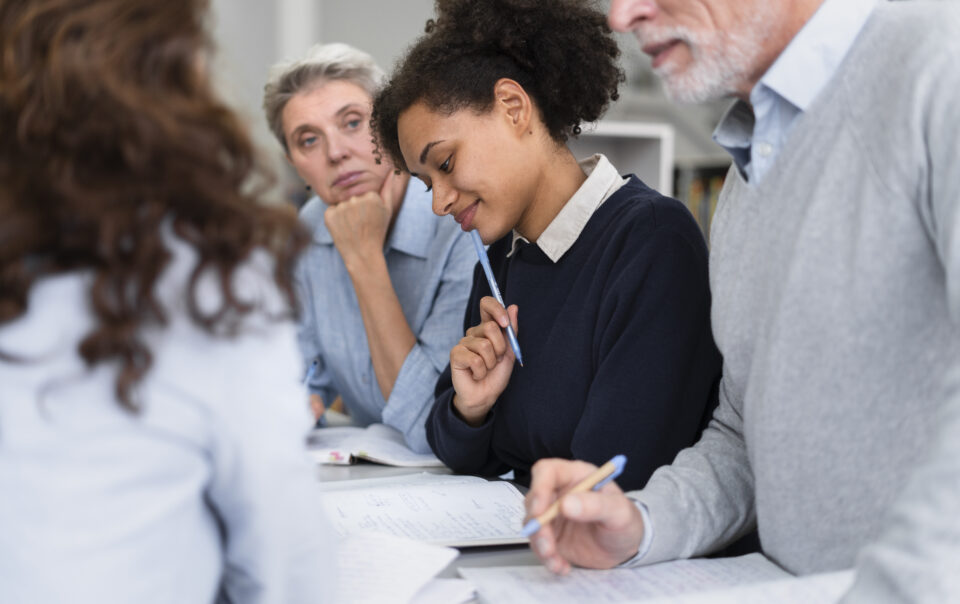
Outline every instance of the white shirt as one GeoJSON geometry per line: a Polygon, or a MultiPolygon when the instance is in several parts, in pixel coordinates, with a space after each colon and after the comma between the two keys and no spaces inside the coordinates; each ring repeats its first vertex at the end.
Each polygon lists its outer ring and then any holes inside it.
{"type": "MultiPolygon", "coordinates": [[[[225,596],[232,602],[309,602],[330,600],[333,536],[318,512],[317,489],[304,448],[304,434],[310,423],[293,324],[254,316],[244,320],[242,332],[234,339],[211,337],[186,316],[184,286],[195,261],[192,247],[173,243],[174,259],[157,286],[158,296],[168,311],[169,325],[146,335],[154,364],[139,389],[142,411],[138,416],[121,409],[114,396],[115,368],[111,363],[87,370],[75,349],[93,323],[87,308],[89,277],[76,273],[42,279],[31,288],[27,314],[0,329],[0,351],[24,358],[23,363],[0,362],[0,598],[3,602],[142,603],[204,603],[225,596]]],[[[280,302],[265,263],[247,265],[234,279],[241,299],[259,299],[276,308],[280,302]]],[[[210,280],[201,282],[200,300],[207,309],[220,296],[210,280]]]]}
{"type": "MultiPolygon", "coordinates": [[[[556,263],[577,240],[589,220],[603,202],[626,183],[628,179],[622,178],[614,167],[603,154],[595,154],[578,162],[587,178],[537,239],[536,244],[552,262],[556,263]]],[[[515,252],[520,241],[530,243],[514,229],[512,236],[512,243],[508,258],[515,252]]]]}

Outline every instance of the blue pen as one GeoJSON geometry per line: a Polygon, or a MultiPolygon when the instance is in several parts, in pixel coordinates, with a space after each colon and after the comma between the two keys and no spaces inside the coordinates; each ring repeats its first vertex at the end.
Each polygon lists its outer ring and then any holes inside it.
{"type": "MultiPolygon", "coordinates": [[[[502,306],[506,307],[494,277],[490,263],[480,235],[476,230],[471,230],[470,233],[472,239],[480,262],[490,288],[495,298],[502,306]]],[[[512,327],[508,324],[506,329],[509,342],[519,364],[523,366],[522,356],[516,335],[512,327]]]]}
{"type": "MultiPolygon", "coordinates": [[[[303,380],[303,385],[308,386],[310,381],[315,375],[318,365],[318,360],[314,359],[308,368],[305,376],[303,380]]],[[[325,415],[321,415],[317,420],[315,427],[316,428],[322,427],[326,425],[326,420],[325,415]]]]}
{"type": "MultiPolygon", "coordinates": [[[[619,454],[598,468],[564,495],[592,490],[597,491],[606,484],[620,475],[623,471],[627,460],[625,455],[619,454]]],[[[539,531],[543,525],[553,520],[559,512],[561,497],[556,500],[546,511],[539,516],[528,521],[522,529],[523,536],[529,537],[539,531]]]]}

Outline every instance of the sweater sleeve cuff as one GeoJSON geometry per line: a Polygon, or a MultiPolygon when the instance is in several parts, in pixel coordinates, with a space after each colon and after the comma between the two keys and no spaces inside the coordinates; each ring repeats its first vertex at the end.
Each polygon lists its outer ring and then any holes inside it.
{"type": "Polygon", "coordinates": [[[428,356],[419,345],[415,345],[406,358],[400,370],[382,414],[383,423],[395,428],[403,433],[408,447],[419,453],[427,453],[431,450],[426,438],[425,423],[434,399],[433,392],[439,373],[428,356]]]}
{"type": "MultiPolygon", "coordinates": [[[[682,520],[676,513],[676,496],[657,489],[655,481],[651,480],[646,488],[640,491],[628,493],[628,497],[636,501],[642,512],[645,528],[650,527],[649,542],[645,551],[641,546],[642,556],[642,564],[647,565],[687,557],[683,555],[683,545],[681,538],[685,530],[682,520]],[[656,529],[653,528],[652,518],[656,518],[656,529]]],[[[643,540],[648,539],[646,533],[643,540]]]]}
{"type": "Polygon", "coordinates": [[[478,461],[487,459],[493,431],[493,418],[495,411],[491,410],[485,420],[480,426],[474,427],[465,422],[456,412],[453,402],[455,392],[452,387],[438,396],[431,428],[434,438],[435,452],[450,466],[456,469],[472,467],[478,464],[478,461]]]}
{"type": "Polygon", "coordinates": [[[643,536],[638,548],[637,554],[630,559],[618,565],[617,568],[631,567],[640,565],[644,563],[644,558],[649,551],[653,538],[654,528],[650,520],[650,516],[649,511],[643,502],[628,495],[628,497],[636,506],[640,512],[643,524],[643,536]]]}

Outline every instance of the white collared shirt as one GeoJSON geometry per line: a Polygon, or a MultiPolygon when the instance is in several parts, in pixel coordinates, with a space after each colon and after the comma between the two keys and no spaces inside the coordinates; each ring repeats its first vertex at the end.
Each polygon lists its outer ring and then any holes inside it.
{"type": "MultiPolygon", "coordinates": [[[[579,237],[589,220],[603,202],[628,181],[621,177],[615,168],[603,154],[596,154],[578,162],[587,178],[538,238],[536,244],[552,262],[556,263],[566,253],[579,237]]],[[[511,248],[507,255],[509,258],[515,252],[520,241],[530,243],[514,229],[511,248]]]]}

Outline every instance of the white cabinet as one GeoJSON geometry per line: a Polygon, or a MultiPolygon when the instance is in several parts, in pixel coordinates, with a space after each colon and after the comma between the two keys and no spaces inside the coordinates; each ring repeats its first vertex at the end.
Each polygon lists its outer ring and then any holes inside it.
{"type": "Polygon", "coordinates": [[[674,148],[675,133],[672,125],[663,123],[653,123],[602,120],[596,123],[584,124],[579,138],[568,140],[568,145],[578,160],[595,153],[604,153],[621,174],[634,174],[649,186],[668,196],[673,196],[674,148]]]}

